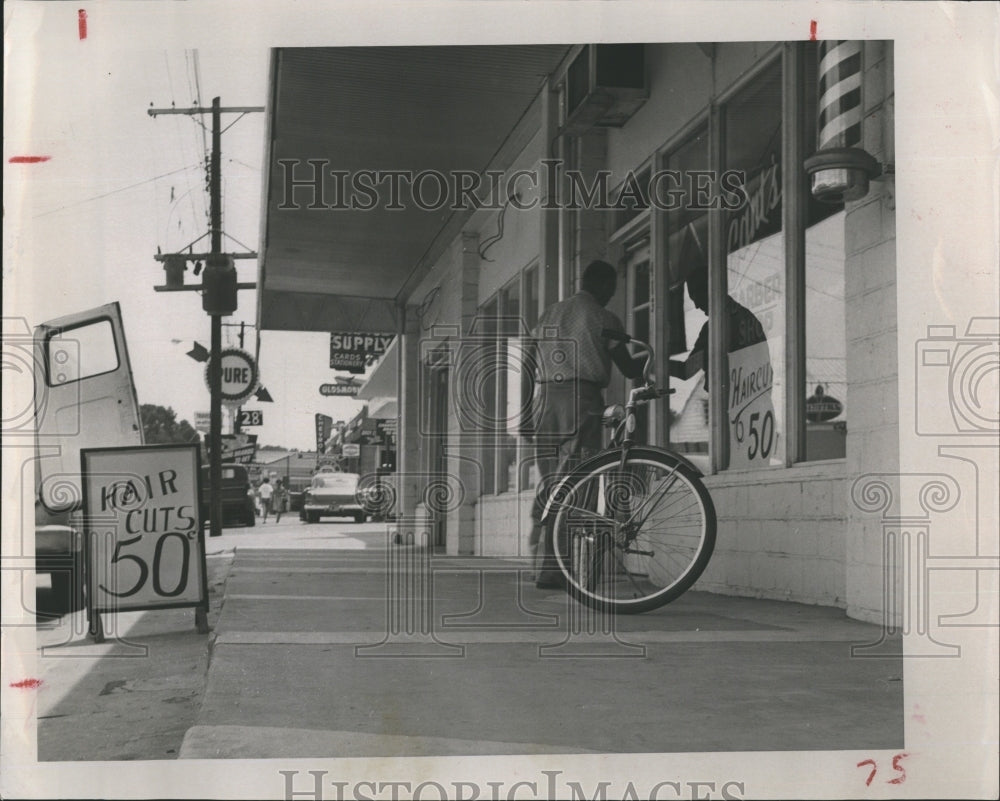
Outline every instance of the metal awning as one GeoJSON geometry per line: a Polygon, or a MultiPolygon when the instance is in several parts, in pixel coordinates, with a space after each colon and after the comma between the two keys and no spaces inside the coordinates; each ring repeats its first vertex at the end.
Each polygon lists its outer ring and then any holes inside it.
{"type": "Polygon", "coordinates": [[[356,398],[369,400],[382,397],[390,397],[394,398],[397,396],[398,347],[399,338],[397,337],[390,345],[379,361],[372,373],[360,388],[356,398]]]}
{"type": "Polygon", "coordinates": [[[435,171],[449,176],[458,170],[483,172],[502,155],[520,146],[509,137],[534,102],[547,74],[553,72],[569,51],[568,45],[496,46],[281,48],[272,51],[270,89],[267,116],[267,166],[258,275],[258,322],[262,330],[397,332],[396,309],[409,295],[461,228],[468,214],[445,207],[432,212],[406,202],[404,210],[309,208],[338,204],[337,180],[351,181],[362,170],[435,171]],[[346,180],[326,175],[318,198],[314,186],[289,187],[288,180],[309,181],[317,176],[312,160],[324,171],[344,171],[346,180]]]}

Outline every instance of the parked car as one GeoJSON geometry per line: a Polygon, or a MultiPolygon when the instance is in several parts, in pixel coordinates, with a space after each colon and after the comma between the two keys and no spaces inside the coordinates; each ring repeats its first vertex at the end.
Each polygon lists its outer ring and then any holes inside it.
{"type": "MultiPolygon", "coordinates": [[[[221,486],[222,506],[222,521],[224,526],[227,522],[235,521],[247,526],[254,526],[256,521],[256,511],[250,478],[246,466],[234,463],[222,464],[222,482],[221,486]]],[[[210,479],[208,466],[203,466],[201,476],[202,495],[201,510],[203,521],[210,518],[210,479]]]]}
{"type": "Polygon", "coordinates": [[[58,616],[84,608],[85,602],[85,577],[82,538],[77,527],[71,524],[71,516],[67,513],[51,514],[36,500],[35,509],[35,570],[37,575],[48,574],[50,583],[48,592],[36,585],[36,612],[43,616],[58,616]]]}
{"type": "Polygon", "coordinates": [[[358,495],[359,474],[353,473],[330,472],[320,472],[313,477],[310,486],[303,495],[303,501],[299,519],[311,523],[318,522],[322,516],[352,516],[356,522],[363,523],[366,519],[366,514],[358,495]]]}

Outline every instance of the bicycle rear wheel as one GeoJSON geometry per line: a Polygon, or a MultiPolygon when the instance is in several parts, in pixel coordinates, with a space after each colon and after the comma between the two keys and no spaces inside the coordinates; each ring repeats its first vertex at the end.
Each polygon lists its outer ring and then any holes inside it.
{"type": "Polygon", "coordinates": [[[619,452],[604,453],[577,468],[554,492],[549,518],[555,557],[567,580],[568,590],[575,599],[596,609],[628,614],[648,611],[673,601],[690,588],[704,570],[713,552],[716,534],[716,519],[711,497],[695,471],[668,452],[638,446],[630,450],[623,468],[619,452]]]}

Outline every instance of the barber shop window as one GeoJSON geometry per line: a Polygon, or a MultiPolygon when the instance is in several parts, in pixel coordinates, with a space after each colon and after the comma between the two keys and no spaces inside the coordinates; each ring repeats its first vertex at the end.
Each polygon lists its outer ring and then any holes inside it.
{"type": "MultiPolygon", "coordinates": [[[[674,186],[672,179],[664,179],[655,189],[665,204],[669,192],[681,192],[680,201],[665,214],[665,255],[668,286],[666,311],[670,362],[684,367],[671,368],[667,440],[671,449],[684,453],[707,473],[710,434],[705,352],[695,353],[696,344],[700,349],[705,342],[698,340],[708,319],[702,306],[697,305],[687,286],[706,285],[708,265],[708,210],[695,198],[689,181],[681,181],[674,186]]],[[[700,125],[680,144],[669,152],[664,159],[665,175],[688,176],[709,170],[708,129],[706,125],[700,125]]]]}
{"type": "MultiPolygon", "coordinates": [[[[805,239],[805,322],[806,377],[805,396],[805,459],[809,461],[843,458],[846,454],[847,413],[845,271],[845,213],[843,205],[817,201],[809,195],[805,239]]],[[[818,43],[808,43],[805,52],[805,112],[803,117],[805,141],[814,149],[817,145],[818,103],[818,43]]]]}
{"type": "Polygon", "coordinates": [[[484,420],[489,421],[489,430],[483,432],[481,455],[484,481],[483,494],[487,495],[526,490],[535,486],[531,446],[517,437],[520,420],[522,355],[521,344],[537,323],[540,314],[539,301],[539,278],[537,266],[532,266],[520,273],[480,307],[480,332],[496,341],[495,350],[490,355],[489,363],[480,371],[483,383],[481,395],[486,401],[484,420]]]}
{"type": "Polygon", "coordinates": [[[785,286],[785,244],[782,229],[781,153],[782,149],[782,64],[777,60],[723,106],[724,168],[744,172],[744,202],[739,209],[727,213],[724,229],[728,294],[725,312],[727,343],[724,355],[729,382],[726,405],[730,469],[753,469],[784,464],[785,428],[784,412],[785,286]]]}

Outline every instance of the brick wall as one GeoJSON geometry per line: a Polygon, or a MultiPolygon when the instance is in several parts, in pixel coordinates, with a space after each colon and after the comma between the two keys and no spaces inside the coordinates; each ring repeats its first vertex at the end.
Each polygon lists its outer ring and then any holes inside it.
{"type": "MultiPolygon", "coordinates": [[[[851,412],[847,436],[847,474],[853,478],[869,473],[895,473],[899,471],[898,382],[895,219],[893,183],[891,178],[872,182],[868,196],[847,205],[845,222],[847,343],[847,404],[851,412]]],[[[880,520],[848,503],[846,562],[847,611],[850,616],[874,622],[882,622],[884,589],[882,526],[880,520]]],[[[893,113],[892,42],[866,42],[863,51],[863,147],[882,163],[894,161],[893,113]]]]}
{"type": "Polygon", "coordinates": [[[845,607],[845,521],[847,484],[842,461],[765,472],[721,474],[705,478],[717,510],[718,528],[716,548],[710,564],[694,589],[733,595],[776,599],[841,607],[845,607]]]}

